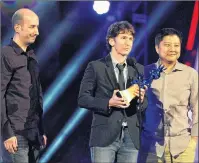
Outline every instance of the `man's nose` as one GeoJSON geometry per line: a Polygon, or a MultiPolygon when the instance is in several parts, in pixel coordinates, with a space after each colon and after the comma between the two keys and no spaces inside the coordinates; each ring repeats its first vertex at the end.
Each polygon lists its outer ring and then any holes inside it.
{"type": "Polygon", "coordinates": [[[35,34],[38,35],[39,35],[39,31],[37,27],[35,30],[35,34]]]}
{"type": "Polygon", "coordinates": [[[174,45],[171,45],[170,47],[170,51],[175,51],[175,49],[174,45]]]}

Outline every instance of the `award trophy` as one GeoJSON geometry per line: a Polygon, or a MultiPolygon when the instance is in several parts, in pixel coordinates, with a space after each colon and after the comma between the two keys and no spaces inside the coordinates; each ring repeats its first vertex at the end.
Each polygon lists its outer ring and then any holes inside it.
{"type": "Polygon", "coordinates": [[[164,70],[165,70],[164,66],[161,65],[157,68],[152,69],[149,73],[150,74],[149,78],[145,79],[144,79],[143,75],[140,75],[139,80],[137,80],[137,79],[132,82],[132,87],[131,85],[128,89],[121,91],[119,91],[115,94],[119,97],[122,97],[127,100],[128,103],[130,103],[132,99],[136,98],[134,97],[136,96],[132,93],[135,86],[135,84],[139,84],[137,85],[141,88],[144,88],[144,85],[148,87],[148,89],[151,85],[152,81],[158,79],[160,77],[160,73],[164,70]]]}

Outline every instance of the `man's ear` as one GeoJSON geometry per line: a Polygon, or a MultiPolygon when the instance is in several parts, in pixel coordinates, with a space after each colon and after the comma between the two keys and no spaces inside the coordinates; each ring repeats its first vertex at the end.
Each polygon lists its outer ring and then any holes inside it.
{"type": "Polygon", "coordinates": [[[113,47],[115,44],[114,38],[109,38],[109,44],[113,47]]]}
{"type": "Polygon", "coordinates": [[[157,44],[155,47],[156,53],[160,54],[159,53],[159,46],[157,44]]]}
{"type": "Polygon", "coordinates": [[[19,32],[21,29],[21,25],[17,24],[15,24],[14,27],[15,32],[18,33],[19,33],[19,32]]]}

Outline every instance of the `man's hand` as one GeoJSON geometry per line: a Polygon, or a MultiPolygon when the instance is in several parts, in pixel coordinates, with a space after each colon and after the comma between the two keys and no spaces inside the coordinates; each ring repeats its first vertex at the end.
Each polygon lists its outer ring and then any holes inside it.
{"type": "Polygon", "coordinates": [[[128,102],[124,99],[116,96],[116,93],[120,90],[114,90],[113,96],[112,97],[109,101],[109,107],[111,107],[124,108],[124,109],[129,107],[129,105],[131,104],[127,103],[128,102]]]}
{"type": "Polygon", "coordinates": [[[9,153],[13,153],[14,154],[17,150],[18,145],[17,141],[17,137],[15,136],[12,137],[4,141],[4,145],[6,149],[9,153]]]}
{"type": "Polygon", "coordinates": [[[43,135],[44,143],[45,147],[47,144],[47,139],[46,135],[43,135]]]}
{"type": "MultiPolygon", "coordinates": [[[[148,88],[148,87],[144,85],[144,90],[142,87],[141,90],[141,102],[145,101],[144,100],[144,97],[146,92],[148,88]]],[[[139,86],[138,89],[135,90],[135,94],[138,98],[139,96],[139,86]]]]}

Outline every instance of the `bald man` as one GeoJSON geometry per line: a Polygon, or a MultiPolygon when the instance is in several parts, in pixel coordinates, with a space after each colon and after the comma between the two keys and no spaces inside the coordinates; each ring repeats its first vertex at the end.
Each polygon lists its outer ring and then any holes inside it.
{"type": "Polygon", "coordinates": [[[36,162],[39,150],[43,148],[46,144],[47,139],[44,133],[42,122],[43,107],[42,100],[42,93],[40,81],[39,77],[38,64],[33,49],[31,49],[30,45],[35,42],[36,37],[39,35],[38,26],[39,28],[39,19],[37,15],[32,11],[28,9],[20,9],[15,12],[12,18],[12,23],[14,31],[14,36],[11,40],[9,45],[2,47],[1,64],[1,111],[2,119],[1,123],[2,131],[2,136],[5,148],[9,153],[14,163],[31,162],[36,162]]]}

